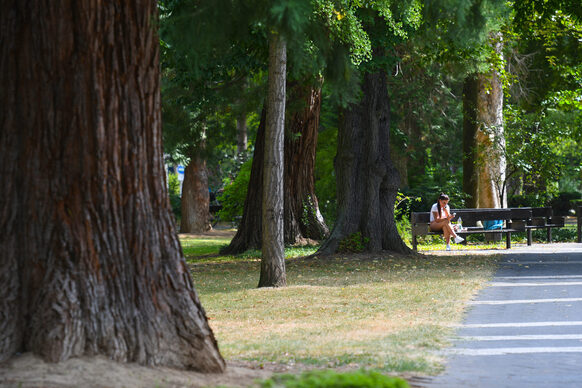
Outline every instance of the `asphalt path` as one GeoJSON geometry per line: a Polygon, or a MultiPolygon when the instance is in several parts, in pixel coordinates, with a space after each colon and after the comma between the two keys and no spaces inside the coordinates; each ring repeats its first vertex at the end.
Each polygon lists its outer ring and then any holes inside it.
{"type": "Polygon", "coordinates": [[[493,279],[471,302],[463,324],[458,327],[453,347],[447,350],[447,363],[445,371],[425,384],[426,388],[447,387],[451,388],[462,387],[545,387],[582,387],[582,244],[541,244],[528,247],[519,247],[504,251],[500,266],[493,279]]]}

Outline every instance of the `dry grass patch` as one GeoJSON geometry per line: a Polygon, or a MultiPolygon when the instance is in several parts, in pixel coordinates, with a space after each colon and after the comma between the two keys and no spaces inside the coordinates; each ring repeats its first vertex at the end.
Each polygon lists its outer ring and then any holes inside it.
{"type": "Polygon", "coordinates": [[[482,255],[430,256],[398,256],[387,254],[383,256],[350,255],[325,258],[296,258],[287,260],[288,287],[276,289],[257,289],[260,265],[259,258],[250,258],[242,261],[195,264],[191,266],[195,284],[216,336],[222,353],[227,359],[266,362],[295,363],[335,367],[339,366],[370,367],[387,371],[433,373],[440,369],[442,360],[434,352],[447,346],[452,324],[460,322],[466,302],[491,278],[496,262],[495,257],[482,255]]]}

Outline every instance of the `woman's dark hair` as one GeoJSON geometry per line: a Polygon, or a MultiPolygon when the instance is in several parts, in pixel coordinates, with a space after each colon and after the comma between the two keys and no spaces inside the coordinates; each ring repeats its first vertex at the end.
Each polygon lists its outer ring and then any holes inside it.
{"type": "Polygon", "coordinates": [[[443,193],[441,193],[437,201],[437,208],[439,216],[440,217],[442,216],[441,211],[440,200],[449,200],[449,196],[443,193]]]}

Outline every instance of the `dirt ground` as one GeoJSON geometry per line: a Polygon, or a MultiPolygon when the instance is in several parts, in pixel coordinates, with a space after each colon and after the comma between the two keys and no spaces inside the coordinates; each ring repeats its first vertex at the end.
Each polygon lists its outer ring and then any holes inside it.
{"type": "MultiPolygon", "coordinates": [[[[276,373],[285,373],[298,374],[308,369],[302,365],[261,364],[246,362],[228,362],[226,371],[222,374],[208,374],[157,367],[147,367],[132,363],[125,364],[112,361],[103,356],[74,358],[55,364],[45,362],[40,358],[29,353],[25,353],[14,357],[6,362],[0,364],[0,387],[17,388],[67,388],[72,387],[95,388],[193,388],[226,387],[234,388],[245,387],[259,387],[261,380],[266,379],[276,373]]],[[[411,388],[420,388],[430,377],[403,374],[399,376],[408,381],[411,388]]],[[[336,370],[340,372],[344,372],[352,368],[347,367],[336,370]]]]}
{"type": "Polygon", "coordinates": [[[0,364],[0,387],[109,387],[114,388],[129,387],[212,387],[216,386],[237,387],[257,386],[256,380],[265,379],[277,372],[300,372],[285,366],[270,364],[260,366],[250,363],[243,363],[229,362],[224,374],[207,374],[163,368],[142,366],[132,363],[125,364],[112,361],[102,356],[74,358],[57,364],[47,363],[30,353],[26,353],[15,357],[4,363],[0,364]]]}

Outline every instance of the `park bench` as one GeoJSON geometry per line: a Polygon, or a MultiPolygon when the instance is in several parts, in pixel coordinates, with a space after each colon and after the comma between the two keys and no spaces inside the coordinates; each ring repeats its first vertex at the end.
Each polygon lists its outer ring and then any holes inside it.
{"type": "Polygon", "coordinates": [[[550,242],[552,241],[552,228],[561,227],[565,227],[565,217],[561,216],[554,216],[552,207],[544,207],[542,208],[531,208],[532,212],[532,217],[528,222],[526,226],[527,234],[527,244],[528,246],[532,245],[532,231],[535,229],[546,229],[547,233],[547,241],[550,242]]]}
{"type": "MultiPolygon", "coordinates": [[[[475,234],[497,234],[501,233],[506,235],[506,248],[511,249],[511,233],[526,231],[526,226],[528,221],[532,216],[532,212],[531,208],[507,208],[499,209],[484,208],[480,209],[461,209],[451,210],[451,213],[457,213],[451,222],[456,222],[459,217],[462,217],[463,231],[456,233],[465,239],[467,235],[475,234]],[[493,221],[496,220],[504,220],[504,226],[500,229],[495,229],[489,230],[477,225],[479,221],[493,221]]],[[[417,237],[424,235],[438,235],[443,232],[432,232],[429,227],[430,221],[430,212],[413,212],[411,215],[411,229],[413,250],[417,251],[417,237]]]]}

